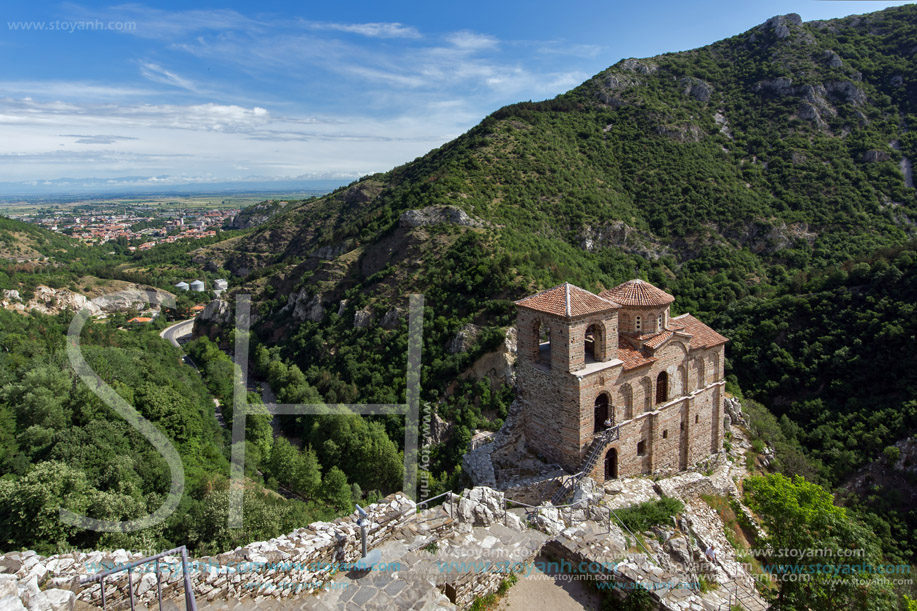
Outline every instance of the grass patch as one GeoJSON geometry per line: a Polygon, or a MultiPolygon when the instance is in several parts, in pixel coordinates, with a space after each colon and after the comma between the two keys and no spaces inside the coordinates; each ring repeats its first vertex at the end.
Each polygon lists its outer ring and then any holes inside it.
{"type": "Polygon", "coordinates": [[[468,609],[471,611],[493,611],[500,600],[518,580],[517,574],[510,574],[507,578],[502,581],[496,591],[484,596],[478,597],[474,599],[468,609]]]}
{"type": "Polygon", "coordinates": [[[615,515],[627,528],[636,533],[648,530],[657,525],[664,524],[671,524],[671,518],[683,510],[684,505],[680,500],[672,498],[665,498],[655,501],[648,501],[635,506],[615,511],[615,515]]]}

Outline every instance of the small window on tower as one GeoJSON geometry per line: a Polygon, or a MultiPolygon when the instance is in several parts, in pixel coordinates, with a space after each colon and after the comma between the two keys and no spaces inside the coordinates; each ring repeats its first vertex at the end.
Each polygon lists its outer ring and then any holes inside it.
{"type": "Polygon", "coordinates": [[[662,314],[659,314],[657,318],[657,330],[662,332],[663,328],[663,318],[664,318],[662,314]]]}
{"type": "Polygon", "coordinates": [[[699,417],[696,413],[695,418],[695,423],[698,423],[699,419],[699,417]]]}
{"type": "Polygon", "coordinates": [[[667,430],[663,430],[662,434],[662,438],[667,440],[668,432],[667,430]]]}
{"type": "Polygon", "coordinates": [[[644,456],[645,454],[645,441],[639,441],[637,445],[637,455],[640,456],[644,456]]]}
{"type": "Polygon", "coordinates": [[[640,331],[642,326],[641,316],[637,315],[634,320],[635,328],[636,331],[640,331]]]}

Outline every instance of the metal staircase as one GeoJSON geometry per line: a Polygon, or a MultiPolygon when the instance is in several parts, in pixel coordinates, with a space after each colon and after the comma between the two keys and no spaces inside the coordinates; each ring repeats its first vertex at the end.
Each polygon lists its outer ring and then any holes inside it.
{"type": "Polygon", "coordinates": [[[601,435],[595,438],[578,473],[568,478],[554,494],[551,499],[551,503],[556,506],[562,504],[564,500],[573,489],[578,482],[592,471],[601,456],[604,449],[608,444],[619,438],[619,426],[612,426],[604,431],[601,435]]]}

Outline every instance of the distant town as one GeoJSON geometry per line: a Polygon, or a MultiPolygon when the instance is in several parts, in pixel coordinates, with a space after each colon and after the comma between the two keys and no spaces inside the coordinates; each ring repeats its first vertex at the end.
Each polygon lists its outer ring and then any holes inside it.
{"type": "Polygon", "coordinates": [[[217,209],[138,205],[85,204],[74,207],[54,207],[34,209],[25,214],[9,214],[12,218],[39,225],[51,230],[82,240],[85,244],[102,244],[123,240],[131,251],[149,249],[160,243],[170,243],[182,239],[201,239],[215,236],[217,230],[239,213],[240,208],[221,208],[217,209]]]}

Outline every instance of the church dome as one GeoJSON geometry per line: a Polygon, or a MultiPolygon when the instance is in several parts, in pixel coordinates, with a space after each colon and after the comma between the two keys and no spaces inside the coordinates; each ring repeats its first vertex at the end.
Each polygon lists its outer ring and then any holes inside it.
{"type": "Polygon", "coordinates": [[[609,290],[600,293],[600,297],[614,302],[624,306],[661,306],[671,304],[674,300],[673,296],[649,283],[639,279],[635,279],[623,283],[609,290]]]}

